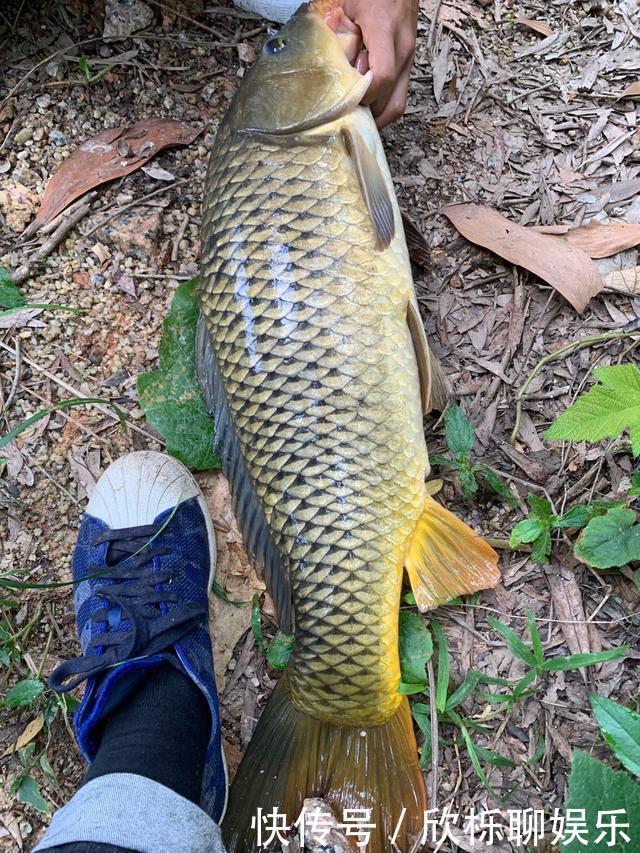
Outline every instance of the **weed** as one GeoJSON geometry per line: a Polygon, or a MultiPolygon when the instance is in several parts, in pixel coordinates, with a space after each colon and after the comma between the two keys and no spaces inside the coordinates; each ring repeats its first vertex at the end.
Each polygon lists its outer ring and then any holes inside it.
{"type": "Polygon", "coordinates": [[[457,472],[463,495],[467,501],[472,501],[477,497],[480,491],[493,492],[510,505],[515,507],[516,501],[506,484],[495,470],[483,463],[475,461],[472,453],[476,439],[476,432],[460,408],[454,404],[450,404],[444,413],[445,433],[445,440],[451,455],[447,457],[437,453],[431,456],[431,462],[435,465],[447,466],[457,472]]]}
{"type": "MultiPolygon", "coordinates": [[[[424,737],[420,763],[424,770],[431,760],[431,704],[435,707],[439,725],[451,725],[457,733],[457,743],[466,749],[475,772],[484,786],[490,789],[489,779],[482,763],[499,766],[516,767],[514,762],[495,752],[481,746],[474,741],[471,733],[488,734],[490,730],[484,725],[464,716],[459,709],[462,703],[472,695],[478,699],[511,707],[517,702],[536,693],[535,681],[542,679],[547,673],[562,670],[573,670],[605,661],[620,659],[626,655],[627,646],[599,653],[578,654],[555,658],[546,657],[533,614],[527,612],[527,619],[531,645],[527,645],[516,633],[500,620],[489,617],[489,625],[499,633],[512,653],[528,667],[525,674],[514,687],[509,680],[488,676],[472,669],[457,687],[451,687],[448,644],[443,629],[436,620],[431,620],[428,630],[419,615],[410,611],[402,611],[400,626],[401,693],[412,695],[423,694],[430,697],[430,689],[425,676],[425,669],[437,646],[437,657],[435,669],[435,693],[432,704],[416,700],[412,704],[413,716],[424,737]],[[479,690],[480,685],[490,685],[509,688],[500,693],[489,693],[479,690]]],[[[539,745],[529,763],[536,763],[543,753],[544,744],[539,745]]]]}

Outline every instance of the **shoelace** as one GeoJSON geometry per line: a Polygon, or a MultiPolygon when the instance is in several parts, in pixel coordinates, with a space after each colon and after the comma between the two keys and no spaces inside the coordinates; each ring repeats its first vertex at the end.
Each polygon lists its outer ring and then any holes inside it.
{"type": "Polygon", "coordinates": [[[85,653],[77,658],[61,663],[49,676],[49,687],[58,692],[68,692],[86,679],[128,659],[152,655],[167,650],[193,628],[206,616],[206,608],[190,602],[162,613],[160,604],[178,602],[178,595],[169,588],[172,582],[170,572],[153,572],[153,558],[169,553],[168,549],[154,544],[154,538],[162,530],[158,524],[106,531],[96,537],[93,544],[110,543],[107,553],[109,562],[108,573],[102,567],[94,572],[108,578],[110,583],[96,585],[92,594],[105,599],[105,606],[92,614],[91,620],[94,625],[103,624],[105,628],[93,637],[85,653]],[[126,619],[132,626],[124,630],[118,626],[126,619]]]}

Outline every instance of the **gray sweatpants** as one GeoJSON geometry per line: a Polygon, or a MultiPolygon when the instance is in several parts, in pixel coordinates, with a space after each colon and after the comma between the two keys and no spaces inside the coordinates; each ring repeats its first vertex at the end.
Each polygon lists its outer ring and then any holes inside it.
{"type": "Polygon", "coordinates": [[[126,773],[115,773],[93,779],[79,789],[68,804],[55,813],[50,826],[34,853],[67,844],[85,842],[108,844],[143,853],[225,853],[218,826],[202,809],[163,785],[142,776],[126,773]]]}

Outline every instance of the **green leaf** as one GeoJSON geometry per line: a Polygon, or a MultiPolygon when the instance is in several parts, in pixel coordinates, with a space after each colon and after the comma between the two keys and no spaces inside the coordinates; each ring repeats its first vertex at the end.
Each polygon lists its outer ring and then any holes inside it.
{"type": "Polygon", "coordinates": [[[531,508],[531,515],[540,519],[550,521],[553,516],[553,509],[551,503],[546,498],[542,498],[532,493],[528,493],[527,500],[531,508]]]}
{"type": "Polygon", "coordinates": [[[37,782],[30,775],[23,775],[16,778],[12,784],[11,789],[17,796],[19,802],[29,805],[38,811],[45,814],[50,814],[50,806],[42,796],[37,782]]]}
{"type": "Polygon", "coordinates": [[[4,704],[8,707],[13,708],[17,708],[30,705],[43,693],[45,686],[43,682],[39,680],[31,678],[27,678],[14,685],[6,694],[4,698],[4,704]]]}
{"type": "Polygon", "coordinates": [[[634,497],[640,495],[640,472],[635,472],[631,477],[631,487],[628,492],[629,495],[634,497]]]}
{"type": "Polygon", "coordinates": [[[614,752],[619,761],[632,773],[640,778],[640,714],[607,698],[595,695],[591,695],[591,703],[593,712],[607,742],[614,752]]]}
{"type": "Polygon", "coordinates": [[[443,713],[446,707],[450,673],[448,654],[448,646],[445,634],[439,623],[434,620],[431,623],[431,629],[438,645],[438,663],[436,681],[436,708],[439,713],[443,713]]]}
{"type": "Polygon", "coordinates": [[[623,566],[630,562],[640,559],[640,525],[636,523],[636,514],[632,509],[619,507],[610,510],[604,515],[591,520],[578,539],[574,548],[575,556],[590,566],[597,568],[607,568],[623,566]]]}
{"type": "Polygon", "coordinates": [[[414,702],[411,706],[412,714],[424,738],[419,765],[422,770],[428,769],[431,759],[432,754],[431,745],[431,730],[430,711],[429,706],[423,703],[414,702]]]}
{"type": "Polygon", "coordinates": [[[583,527],[594,518],[603,515],[607,510],[607,508],[596,504],[590,504],[586,505],[577,505],[573,507],[567,512],[553,520],[553,526],[561,528],[579,528],[583,527]]]}
{"type": "Polygon", "coordinates": [[[527,622],[532,643],[533,654],[538,668],[542,667],[544,663],[544,651],[539,631],[536,624],[533,614],[530,610],[526,610],[526,614],[527,622]]]}
{"type": "Polygon", "coordinates": [[[262,629],[259,596],[255,593],[252,598],[251,619],[251,626],[255,641],[260,654],[266,655],[267,648],[265,643],[262,629]]]}
{"type": "Polygon", "coordinates": [[[398,685],[398,694],[409,696],[424,692],[427,686],[424,682],[408,683],[401,680],[398,685]]]}
{"type": "Polygon", "coordinates": [[[25,304],[25,300],[15,283],[11,279],[6,270],[0,267],[0,308],[4,308],[8,309],[17,308],[25,304]]]}
{"type": "Polygon", "coordinates": [[[487,749],[475,743],[475,748],[480,758],[495,766],[500,766],[514,768],[518,765],[515,762],[507,758],[492,750],[487,749]]]}
{"type": "Polygon", "coordinates": [[[604,850],[616,853],[630,853],[637,848],[637,840],[640,836],[640,785],[623,771],[614,771],[607,765],[592,758],[584,752],[574,751],[568,785],[569,789],[565,809],[578,810],[580,814],[584,813],[587,841],[586,846],[575,838],[562,847],[563,853],[582,853],[587,850],[604,850]],[[621,810],[627,813],[616,815],[618,826],[624,823],[631,824],[624,832],[632,840],[629,844],[621,837],[619,829],[614,845],[608,847],[609,833],[597,825],[599,816],[604,811],[621,810]],[[606,833],[599,843],[596,843],[602,832],[606,833]]]}
{"type": "Polygon", "coordinates": [[[454,459],[449,458],[444,456],[445,455],[435,453],[429,455],[429,460],[432,465],[438,465],[450,467],[456,470],[458,470],[462,467],[461,463],[454,459]]]}
{"type": "Polygon", "coordinates": [[[168,452],[192,468],[202,470],[219,467],[220,462],[213,451],[214,422],[207,410],[197,382],[195,362],[195,345],[196,325],[199,313],[199,304],[196,292],[197,278],[180,285],[176,290],[169,313],[164,322],[164,329],[159,348],[159,365],[157,370],[140,375],[136,383],[141,406],[148,420],[165,438],[168,452]]]}
{"type": "Polygon", "coordinates": [[[541,536],[547,528],[544,522],[535,517],[527,517],[516,524],[511,532],[509,540],[509,547],[514,548],[523,543],[529,543],[533,542],[541,536]]]}
{"type": "Polygon", "coordinates": [[[407,685],[422,685],[421,690],[426,684],[426,677],[425,668],[433,653],[433,644],[431,636],[419,614],[409,611],[401,611],[399,619],[399,650],[402,681],[407,685]]]}
{"type": "Polygon", "coordinates": [[[493,792],[489,781],[481,765],[475,746],[465,725],[461,725],[460,728],[473,768],[484,786],[488,791],[493,792]]]}
{"type": "Polygon", "coordinates": [[[472,501],[477,494],[479,487],[475,476],[472,469],[465,464],[458,469],[458,475],[463,495],[467,501],[472,501]]]}
{"type": "Polygon", "coordinates": [[[460,457],[470,453],[474,446],[475,442],[475,431],[464,414],[460,407],[454,404],[450,404],[447,408],[444,415],[445,431],[445,440],[450,451],[456,456],[460,457]]]}
{"type": "Polygon", "coordinates": [[[51,784],[56,788],[58,784],[58,781],[55,772],[52,767],[45,751],[39,756],[39,763],[42,770],[45,776],[51,784]]]}
{"type": "Polygon", "coordinates": [[[495,630],[502,636],[511,652],[522,661],[532,667],[536,667],[536,660],[532,651],[521,639],[517,634],[505,624],[493,616],[488,616],[487,620],[491,627],[495,630]]]}
{"type": "Polygon", "coordinates": [[[480,680],[480,674],[471,670],[463,681],[453,693],[449,697],[446,703],[446,712],[454,709],[468,698],[472,694],[480,680]]]}
{"type": "Polygon", "coordinates": [[[633,363],[600,368],[594,370],[594,375],[598,381],[588,392],[580,396],[570,407],[566,409],[545,433],[545,438],[552,439],[585,440],[595,442],[605,438],[616,438],[626,429],[631,429],[632,449],[634,457],[640,453],[640,371],[633,363]]]}
{"type": "Polygon", "coordinates": [[[283,671],[286,667],[294,645],[295,636],[292,634],[285,634],[279,632],[269,644],[266,655],[267,661],[270,666],[278,671],[283,671]]]}
{"type": "Polygon", "coordinates": [[[617,648],[601,652],[591,653],[580,653],[551,659],[545,661],[543,668],[544,672],[566,671],[596,664],[624,658],[628,652],[628,646],[624,645],[617,648]]]}
{"type": "Polygon", "coordinates": [[[473,471],[482,478],[488,488],[496,494],[511,506],[516,506],[517,502],[514,496],[509,489],[505,481],[500,477],[498,473],[488,466],[483,463],[478,463],[473,467],[473,471]]]}
{"type": "Polygon", "coordinates": [[[531,555],[531,558],[534,563],[546,563],[550,554],[552,543],[550,529],[546,528],[533,544],[531,555]]]}

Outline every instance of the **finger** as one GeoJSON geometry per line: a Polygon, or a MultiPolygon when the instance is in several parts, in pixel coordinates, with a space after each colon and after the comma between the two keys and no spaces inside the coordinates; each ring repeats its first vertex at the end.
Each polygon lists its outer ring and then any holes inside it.
{"type": "Polygon", "coordinates": [[[374,112],[377,127],[380,129],[395,121],[404,114],[406,107],[411,67],[410,61],[398,79],[394,90],[381,111],[377,114],[374,112]]]}
{"type": "Polygon", "coordinates": [[[373,79],[370,87],[363,100],[364,105],[371,105],[373,112],[381,112],[394,90],[397,76],[395,49],[392,27],[380,22],[373,24],[369,21],[360,23],[363,32],[363,39],[368,51],[369,68],[373,71],[373,79]]]}

